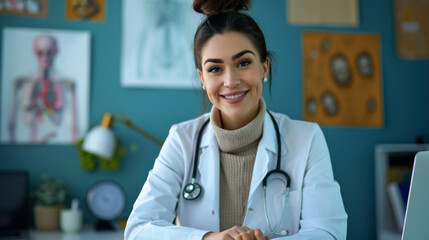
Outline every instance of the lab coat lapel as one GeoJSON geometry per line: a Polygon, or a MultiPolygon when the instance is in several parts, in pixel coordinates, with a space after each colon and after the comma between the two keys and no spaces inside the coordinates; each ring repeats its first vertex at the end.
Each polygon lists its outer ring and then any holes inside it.
{"type": "Polygon", "coordinates": [[[275,169],[277,157],[277,141],[275,129],[271,117],[266,112],[265,114],[263,132],[262,137],[258,145],[258,148],[256,156],[252,175],[251,186],[249,193],[249,200],[251,201],[255,192],[257,188],[261,183],[268,171],[275,169]]]}
{"type": "Polygon", "coordinates": [[[206,208],[209,209],[210,214],[207,217],[207,225],[216,230],[219,231],[219,170],[219,153],[217,141],[214,134],[213,130],[210,124],[209,124],[206,131],[203,136],[201,141],[200,148],[201,156],[200,154],[198,170],[200,178],[200,182],[203,189],[203,197],[207,203],[206,208]]]}

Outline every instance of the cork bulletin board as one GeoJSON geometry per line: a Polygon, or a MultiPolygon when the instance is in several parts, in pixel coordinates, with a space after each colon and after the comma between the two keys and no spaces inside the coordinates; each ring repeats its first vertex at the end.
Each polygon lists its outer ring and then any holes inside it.
{"type": "Polygon", "coordinates": [[[323,32],[304,32],[303,37],[303,50],[304,114],[304,120],[320,123],[320,125],[331,126],[374,127],[383,127],[383,114],[382,81],[380,51],[380,36],[376,34],[337,33],[323,32]]]}

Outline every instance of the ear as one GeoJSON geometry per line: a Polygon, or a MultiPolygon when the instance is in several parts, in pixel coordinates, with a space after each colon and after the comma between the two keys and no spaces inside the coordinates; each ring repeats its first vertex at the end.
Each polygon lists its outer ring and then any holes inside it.
{"type": "Polygon", "coordinates": [[[269,71],[269,67],[270,61],[268,57],[267,57],[265,62],[262,63],[262,65],[264,72],[264,77],[265,77],[267,76],[269,71]]]}
{"type": "Polygon", "coordinates": [[[204,79],[203,74],[201,70],[197,69],[198,74],[202,84],[204,85],[204,79]]]}

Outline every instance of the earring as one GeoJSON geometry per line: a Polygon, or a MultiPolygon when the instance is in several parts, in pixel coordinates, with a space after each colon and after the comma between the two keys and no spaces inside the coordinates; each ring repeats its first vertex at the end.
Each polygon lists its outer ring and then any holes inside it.
{"type": "Polygon", "coordinates": [[[202,88],[205,92],[206,88],[204,84],[203,83],[202,88]]]}
{"type": "Polygon", "coordinates": [[[269,79],[265,76],[263,79],[263,82],[267,82],[268,80],[269,79]]]}

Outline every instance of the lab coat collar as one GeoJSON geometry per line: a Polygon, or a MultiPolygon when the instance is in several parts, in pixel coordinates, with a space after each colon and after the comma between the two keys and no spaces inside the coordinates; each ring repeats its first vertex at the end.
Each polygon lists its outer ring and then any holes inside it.
{"type": "Polygon", "coordinates": [[[267,111],[265,114],[264,122],[263,135],[260,141],[260,144],[263,143],[265,148],[275,154],[277,154],[277,149],[278,151],[277,144],[277,140],[275,128],[272,120],[267,111]]]}
{"type": "MultiPolygon", "coordinates": [[[[267,112],[264,119],[263,135],[259,143],[254,165],[250,190],[249,193],[249,200],[251,201],[253,197],[255,191],[269,171],[275,168],[277,160],[278,149],[277,148],[277,139],[275,130],[273,122],[271,118],[267,112]]],[[[282,156],[285,152],[284,146],[282,149],[282,156]]]]}

